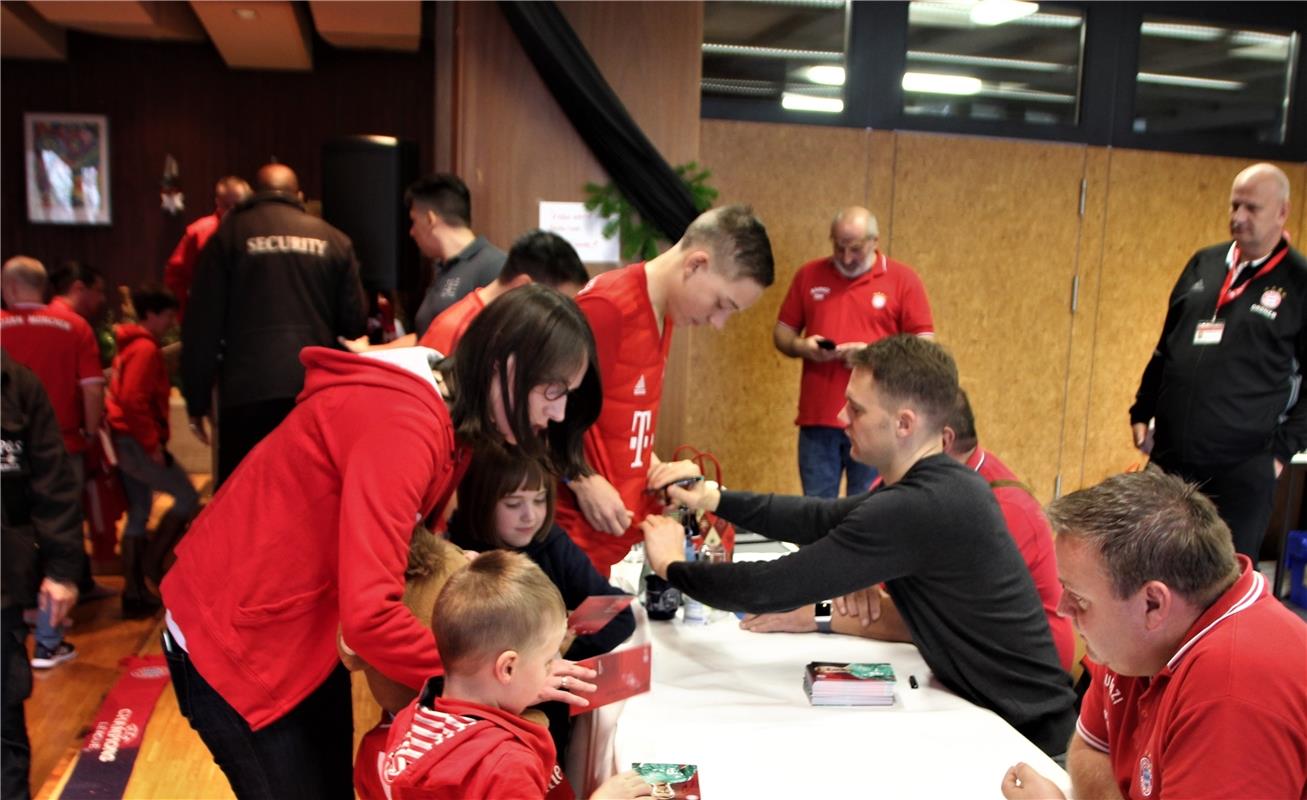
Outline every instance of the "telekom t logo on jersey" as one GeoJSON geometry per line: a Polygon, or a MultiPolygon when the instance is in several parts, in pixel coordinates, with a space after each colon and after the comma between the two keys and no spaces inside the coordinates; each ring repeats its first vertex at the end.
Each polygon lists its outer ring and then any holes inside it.
{"type": "Polygon", "coordinates": [[[630,447],[635,454],[630,466],[636,468],[644,466],[643,455],[652,442],[652,436],[650,432],[652,427],[652,410],[643,410],[634,412],[632,421],[630,447]]]}

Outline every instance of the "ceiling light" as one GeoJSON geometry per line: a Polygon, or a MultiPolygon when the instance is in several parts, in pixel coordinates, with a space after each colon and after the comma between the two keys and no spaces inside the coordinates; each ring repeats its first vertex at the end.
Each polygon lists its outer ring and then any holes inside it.
{"type": "Polygon", "coordinates": [[[1069,72],[1075,69],[1074,65],[1032,60],[966,55],[925,51],[909,50],[907,54],[908,60],[926,63],[934,63],[955,64],[967,66],[989,67],[1015,69],[1037,72],[1069,72]]]}
{"type": "Polygon", "coordinates": [[[979,93],[983,87],[980,79],[968,76],[911,72],[907,72],[903,74],[902,85],[903,90],[909,92],[958,95],[973,95],[979,93]]]}
{"type": "Polygon", "coordinates": [[[995,26],[1007,23],[1036,13],[1039,8],[1038,3],[1021,0],[982,0],[970,8],[969,18],[972,23],[982,26],[995,26]]]}
{"type": "Polygon", "coordinates": [[[256,19],[258,15],[255,9],[241,7],[243,8],[234,8],[233,13],[237,18],[243,21],[252,21],[256,19]]]}
{"type": "Polygon", "coordinates": [[[1245,86],[1244,82],[1193,77],[1189,76],[1139,72],[1136,79],[1141,83],[1229,91],[1235,91],[1242,90],[1245,86]]]}
{"type": "Polygon", "coordinates": [[[1141,23],[1140,31],[1142,35],[1193,41],[1213,41],[1225,35],[1226,29],[1216,27],[1199,25],[1149,22],[1141,23]]]}
{"type": "Polygon", "coordinates": [[[803,73],[808,81],[819,84],[834,86],[843,86],[846,78],[845,68],[838,66],[820,65],[806,68],[803,73]]]}
{"type": "MultiPolygon", "coordinates": [[[[975,25],[970,18],[970,5],[963,3],[922,2],[924,0],[913,0],[909,4],[909,24],[915,26],[934,26],[966,29],[975,25]]],[[[1042,12],[1014,19],[1017,25],[1060,29],[1080,27],[1082,21],[1081,13],[1063,10],[1056,13],[1042,12]]]]}
{"type": "Polygon", "coordinates": [[[701,51],[704,55],[727,56],[735,56],[770,59],[843,62],[844,54],[838,51],[811,50],[704,42],[701,47],[701,51]]]}
{"type": "Polygon", "coordinates": [[[783,92],[781,104],[784,109],[795,111],[810,111],[826,113],[839,113],[843,111],[844,105],[842,99],[834,98],[815,97],[810,95],[788,92],[783,92]]]}

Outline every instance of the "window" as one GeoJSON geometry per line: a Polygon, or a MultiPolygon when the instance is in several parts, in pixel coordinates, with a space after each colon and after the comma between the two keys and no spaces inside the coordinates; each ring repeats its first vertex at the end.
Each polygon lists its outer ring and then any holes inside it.
{"type": "Polygon", "coordinates": [[[1084,22],[1082,11],[1063,7],[1047,8],[1036,3],[1007,0],[984,0],[978,3],[912,1],[909,6],[908,44],[906,66],[902,81],[904,115],[1003,121],[1039,125],[1076,125],[1078,121],[1080,69],[1084,22]]]}
{"type": "Polygon", "coordinates": [[[843,96],[847,7],[845,0],[792,0],[788,2],[735,2],[704,2],[704,39],[702,47],[702,97],[707,98],[748,98],[773,102],[785,110],[836,113],[843,111],[843,96]]]}
{"type": "Polygon", "coordinates": [[[1295,32],[1264,27],[1189,22],[1170,18],[1145,16],[1141,28],[1132,129],[1136,134],[1215,135],[1264,144],[1285,143],[1290,92],[1294,82],[1293,65],[1297,60],[1298,36],[1295,32]]]}

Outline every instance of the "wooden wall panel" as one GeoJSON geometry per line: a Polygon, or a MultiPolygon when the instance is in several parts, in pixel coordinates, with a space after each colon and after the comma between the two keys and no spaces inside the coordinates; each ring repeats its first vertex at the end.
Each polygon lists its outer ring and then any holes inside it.
{"type": "Polygon", "coordinates": [[[993,139],[898,133],[895,164],[892,256],[918,269],[930,297],[940,340],[957,359],[963,384],[971,396],[982,444],[996,452],[1045,501],[1051,498],[1059,463],[1070,326],[1069,302],[1079,233],[1078,201],[1086,147],[993,139]]]}
{"type": "Polygon", "coordinates": [[[690,330],[690,379],[686,418],[686,440],[714,451],[722,460],[731,486],[756,490],[798,493],[796,416],[800,370],[800,362],[781,356],[770,343],[778,309],[796,270],[804,262],[830,253],[829,221],[841,206],[866,203],[871,140],[864,130],[706,120],[702,127],[701,161],[713,171],[712,183],[721,191],[719,203],[751,203],[767,226],[777,264],[776,281],[755,307],[731,319],[724,331],[690,330]]]}
{"type": "MultiPolygon", "coordinates": [[[[1131,445],[1128,415],[1140,376],[1160,333],[1170,292],[1181,270],[1195,250],[1228,239],[1228,208],[1230,185],[1235,175],[1251,162],[1241,159],[1150,152],[1113,149],[1107,191],[1101,285],[1088,407],[1083,484],[1092,484],[1143,459],[1131,445]]],[[[1303,164],[1280,164],[1290,176],[1293,196],[1301,198],[1305,190],[1303,164]]],[[[1290,235],[1300,243],[1299,233],[1291,219],[1290,235]]]]}
{"type": "Polygon", "coordinates": [[[1078,310],[1073,314],[1070,334],[1067,388],[1060,459],[1061,493],[1067,493],[1083,486],[1084,462],[1095,340],[1097,329],[1108,188],[1108,172],[1111,151],[1105,148],[1088,148],[1085,172],[1085,208],[1081,223],[1079,245],[1077,250],[1078,310]]]}
{"type": "Polygon", "coordinates": [[[318,40],[311,74],[228,69],[210,44],[127,40],[69,32],[69,61],[61,63],[5,60],[0,75],[3,202],[0,206],[0,234],[5,256],[27,252],[50,265],[74,258],[101,268],[111,285],[156,280],[187,222],[211,212],[214,180],[227,173],[253,179],[253,172],[273,155],[296,170],[306,197],[321,198],[322,147],[332,137],[356,134],[384,134],[419,142],[419,169],[431,169],[433,51],[428,39],[417,54],[340,50],[318,40]],[[111,226],[33,225],[26,220],[23,112],[105,113],[109,121],[112,222],[111,226]],[[176,157],[187,210],[176,218],[161,212],[159,184],[166,154],[176,157]]]}
{"type": "MultiPolygon", "coordinates": [[[[454,7],[456,55],[447,93],[451,98],[452,168],[467,182],[473,197],[473,228],[506,251],[519,235],[538,226],[538,201],[581,201],[586,182],[604,183],[609,179],[553,98],[494,3],[462,3],[454,7]]],[[[672,166],[698,160],[702,8],[699,2],[562,2],[560,8],[613,89],[636,122],[672,166]]],[[[669,360],[656,448],[663,453],[683,440],[688,374],[686,336],[676,335],[669,360]]]]}
{"type": "MultiPolygon", "coordinates": [[[[588,181],[604,182],[608,179],[527,58],[495,3],[469,3],[456,5],[457,85],[455,89],[455,168],[472,190],[474,229],[505,249],[521,234],[537,225],[539,200],[584,200],[583,185],[588,181]]],[[[641,128],[672,165],[696,159],[699,146],[699,48],[702,13],[699,3],[598,3],[562,3],[558,4],[602,72],[641,128]]]]}

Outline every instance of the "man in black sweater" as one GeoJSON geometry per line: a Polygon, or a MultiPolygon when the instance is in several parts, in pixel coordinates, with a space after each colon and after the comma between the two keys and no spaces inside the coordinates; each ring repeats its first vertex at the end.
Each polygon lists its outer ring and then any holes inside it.
{"type": "Polygon", "coordinates": [[[644,524],[647,555],[652,569],[682,591],[714,607],[755,613],[781,611],[884,583],[922,655],[937,677],[960,696],[997,713],[1049,755],[1064,753],[1074,725],[1074,693],[1059,660],[1035,586],[985,480],[943,452],[942,428],[959,390],[954,360],[939,346],[920,337],[901,335],[879,341],[855,354],[842,417],[855,459],[878,469],[885,482],[868,494],[836,500],[720,491],[710,485],[668,489],[670,499],[693,508],[713,511],[734,523],[770,537],[807,545],[796,553],[771,562],[731,564],[684,563],[682,528],[667,518],[649,517],[644,524]]]}
{"type": "Polygon", "coordinates": [[[1263,163],[1244,169],[1235,179],[1231,193],[1229,227],[1233,241],[1200,250],[1190,259],[1174,288],[1158,345],[1144,371],[1130,417],[1134,444],[1164,470],[1197,484],[1213,500],[1232,533],[1236,550],[1256,562],[1271,514],[1276,479],[1294,453],[1307,447],[1307,404],[1300,402],[1301,365],[1307,361],[1307,260],[1289,244],[1283,230],[1289,211],[1289,180],[1277,166],[1263,163]],[[1155,420],[1155,434],[1149,432],[1149,420],[1155,420]]]}

